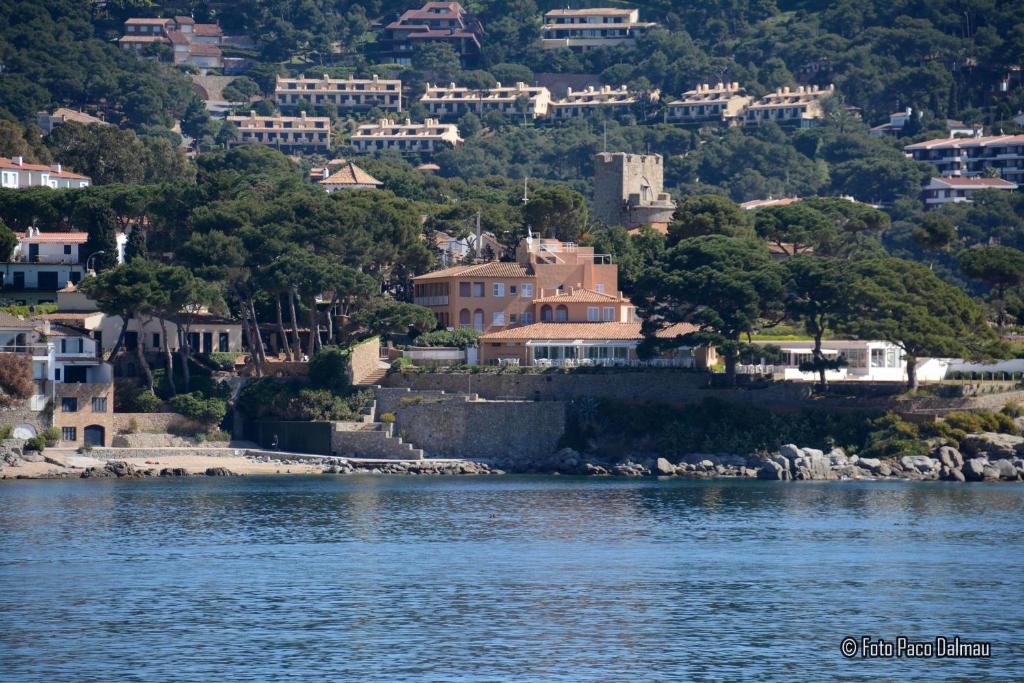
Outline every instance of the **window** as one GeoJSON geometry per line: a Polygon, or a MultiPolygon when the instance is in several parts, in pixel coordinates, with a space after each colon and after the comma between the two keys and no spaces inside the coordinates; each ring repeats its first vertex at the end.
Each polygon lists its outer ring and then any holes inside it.
{"type": "Polygon", "coordinates": [[[509,313],[509,323],[514,325],[517,321],[517,314],[513,313],[509,313]]]}
{"type": "Polygon", "coordinates": [[[533,284],[529,283],[524,283],[521,287],[521,297],[528,298],[533,296],[534,288],[533,284]]]}
{"type": "Polygon", "coordinates": [[[615,307],[604,307],[603,312],[603,321],[609,321],[614,322],[616,319],[616,311],[615,307]]]}
{"type": "Polygon", "coordinates": [[[471,297],[471,283],[467,282],[459,282],[459,297],[471,297]]]}
{"type": "Polygon", "coordinates": [[[481,282],[473,282],[473,297],[485,297],[485,284],[481,282]]]}
{"type": "Polygon", "coordinates": [[[596,306],[590,306],[587,310],[587,318],[588,322],[596,322],[600,321],[600,308],[596,306]]]}
{"type": "Polygon", "coordinates": [[[160,349],[160,333],[153,333],[152,338],[152,345],[154,349],[160,349]]]}
{"type": "Polygon", "coordinates": [[[72,245],[68,244],[63,246],[63,253],[66,255],[71,255],[72,251],[72,245]]]}
{"type": "Polygon", "coordinates": [[[871,349],[871,358],[870,365],[872,368],[885,367],[885,349],[871,349]]]}
{"type": "Polygon", "coordinates": [[[509,288],[509,292],[510,296],[515,296],[517,293],[517,286],[515,285],[510,285],[509,288]]]}
{"type": "MultiPolygon", "coordinates": [[[[229,332],[220,332],[218,338],[218,351],[224,353],[229,351],[229,332]]],[[[447,314],[444,315],[447,317],[447,314]]]]}
{"type": "Polygon", "coordinates": [[[521,322],[524,324],[531,324],[533,321],[532,312],[528,311],[524,311],[521,316],[521,322]]]}
{"type": "Polygon", "coordinates": [[[77,412],[78,408],[77,401],[77,397],[62,397],[61,402],[61,410],[66,413],[77,412]]]}
{"type": "Polygon", "coordinates": [[[62,381],[61,380],[61,368],[60,370],[59,368],[54,370],[54,380],[58,382],[62,381]]]}
{"type": "Polygon", "coordinates": [[[492,314],[492,325],[497,326],[504,326],[504,312],[497,311],[492,314]]]}
{"type": "Polygon", "coordinates": [[[567,322],[568,318],[568,311],[567,307],[563,305],[559,305],[555,311],[555,322],[567,322]]]}
{"type": "Polygon", "coordinates": [[[67,441],[77,441],[77,428],[73,427],[62,427],[62,440],[67,441]]]}
{"type": "Polygon", "coordinates": [[[504,283],[493,283],[492,290],[492,295],[495,297],[504,297],[505,286],[504,283]]]}
{"type": "Polygon", "coordinates": [[[604,284],[597,284],[595,287],[595,291],[602,293],[606,290],[604,284]]]}
{"type": "Polygon", "coordinates": [[[97,413],[103,413],[107,412],[107,397],[93,397],[91,401],[92,412],[97,413]]]}

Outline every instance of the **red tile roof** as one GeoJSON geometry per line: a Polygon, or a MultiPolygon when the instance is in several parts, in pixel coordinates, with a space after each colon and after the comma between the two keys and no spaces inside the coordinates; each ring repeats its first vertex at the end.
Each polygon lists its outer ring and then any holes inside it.
{"type": "Polygon", "coordinates": [[[629,301],[617,294],[613,295],[584,288],[580,288],[557,294],[545,296],[534,300],[534,303],[628,303],[629,301]]]}
{"type": "Polygon", "coordinates": [[[199,43],[190,43],[188,50],[189,54],[193,56],[210,57],[222,57],[222,52],[218,46],[199,43]]]}
{"type": "Polygon", "coordinates": [[[26,320],[5,311],[0,311],[0,329],[23,329],[27,330],[33,328],[33,322],[29,320],[26,320]]]}
{"type": "Polygon", "coordinates": [[[452,277],[510,278],[525,278],[530,277],[530,273],[522,266],[516,263],[494,261],[482,264],[463,266],[458,266],[417,276],[414,280],[438,279],[452,277]]]}
{"type": "Polygon", "coordinates": [[[223,35],[223,32],[220,26],[216,24],[195,24],[193,28],[193,32],[196,36],[207,37],[219,37],[223,35]]]}
{"type": "Polygon", "coordinates": [[[88,238],[88,232],[45,232],[29,237],[22,237],[19,241],[23,244],[40,244],[45,243],[68,244],[84,244],[88,238]]]}
{"type": "Polygon", "coordinates": [[[630,340],[640,341],[643,337],[641,333],[641,323],[599,322],[542,322],[486,333],[480,337],[481,342],[504,341],[562,340],[630,340]]]}
{"type": "Polygon", "coordinates": [[[0,157],[0,168],[42,172],[48,172],[51,176],[60,178],[79,179],[91,180],[88,176],[75,173],[65,170],[57,171],[53,167],[45,165],[25,163],[17,164],[10,158],[0,157]]]}
{"type": "Polygon", "coordinates": [[[321,181],[320,184],[325,185],[370,185],[379,186],[383,183],[350,161],[344,161],[342,167],[327,178],[321,181]]]}

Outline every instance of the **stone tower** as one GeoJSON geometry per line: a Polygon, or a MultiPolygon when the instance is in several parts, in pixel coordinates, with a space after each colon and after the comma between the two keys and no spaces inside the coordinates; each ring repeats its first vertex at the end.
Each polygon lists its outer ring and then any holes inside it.
{"type": "Polygon", "coordinates": [[[676,207],[670,196],[663,191],[663,157],[657,154],[639,155],[635,154],[602,152],[596,155],[594,181],[594,210],[596,217],[609,226],[637,227],[645,224],[668,225],[676,207]]]}

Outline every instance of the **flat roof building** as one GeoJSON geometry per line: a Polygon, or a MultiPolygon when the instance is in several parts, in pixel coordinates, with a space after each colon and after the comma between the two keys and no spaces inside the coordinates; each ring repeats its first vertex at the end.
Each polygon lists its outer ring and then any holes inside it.
{"type": "Polygon", "coordinates": [[[427,119],[422,123],[413,123],[407,118],[403,124],[386,119],[381,119],[377,123],[361,125],[351,137],[351,145],[360,152],[367,153],[376,151],[395,150],[404,153],[431,153],[461,144],[458,128],[455,124],[440,123],[435,119],[427,119]]]}
{"type": "Polygon", "coordinates": [[[934,177],[924,188],[922,194],[926,207],[932,207],[952,203],[972,202],[975,192],[988,190],[1011,191],[1018,189],[1017,183],[998,178],[934,177]]]}
{"type": "MultiPolygon", "coordinates": [[[[598,89],[592,87],[579,91],[569,88],[565,98],[551,101],[549,108],[552,118],[559,119],[574,118],[588,116],[600,111],[606,111],[614,113],[621,113],[628,112],[638,101],[638,96],[628,90],[627,86],[623,85],[616,89],[606,85],[598,89]]],[[[652,100],[658,100],[658,93],[654,93],[649,96],[652,100]]]]}
{"type": "Polygon", "coordinates": [[[731,83],[718,83],[714,86],[702,84],[684,93],[680,99],[669,102],[666,107],[665,118],[666,122],[677,122],[684,123],[710,121],[741,122],[747,106],[754,99],[741,94],[742,90],[737,82],[731,83]]]}
{"type": "Polygon", "coordinates": [[[968,138],[949,138],[929,140],[905,146],[904,150],[915,160],[929,163],[937,167],[941,175],[946,177],[965,176],[980,176],[988,169],[993,169],[1005,180],[1019,184],[1024,182],[1024,135],[1002,135],[968,138]]]}
{"type": "Polygon", "coordinates": [[[400,112],[402,108],[401,94],[402,82],[397,79],[381,79],[376,75],[369,79],[332,79],[325,74],[320,78],[277,78],[275,90],[275,101],[279,107],[286,108],[333,105],[340,111],[349,110],[366,110],[374,108],[392,112],[400,112]]]}
{"type": "Polygon", "coordinates": [[[781,124],[796,123],[801,127],[808,127],[816,120],[825,116],[820,101],[835,93],[834,85],[830,85],[826,88],[820,88],[816,86],[800,86],[795,89],[787,87],[779,88],[773,93],[766,95],[747,107],[744,118],[746,123],[759,124],[765,121],[773,121],[781,124]]]}
{"type": "Polygon", "coordinates": [[[542,47],[546,49],[568,48],[583,49],[620,45],[634,46],[637,38],[656,26],[654,22],[640,22],[638,9],[605,8],[589,8],[587,9],[555,9],[545,13],[542,29],[542,47]]]}
{"type": "Polygon", "coordinates": [[[525,108],[525,114],[532,118],[547,116],[552,94],[546,87],[532,86],[519,82],[512,86],[503,86],[499,81],[494,88],[472,89],[451,83],[445,86],[427,84],[425,92],[420,101],[430,111],[431,115],[443,118],[460,116],[466,113],[484,114],[493,110],[503,114],[523,115],[525,108]]]}
{"type": "Polygon", "coordinates": [[[330,148],[331,138],[330,118],[324,117],[308,117],[304,111],[298,116],[260,116],[253,111],[247,116],[230,116],[226,119],[238,126],[238,143],[243,144],[261,144],[289,151],[325,151],[330,148]]]}

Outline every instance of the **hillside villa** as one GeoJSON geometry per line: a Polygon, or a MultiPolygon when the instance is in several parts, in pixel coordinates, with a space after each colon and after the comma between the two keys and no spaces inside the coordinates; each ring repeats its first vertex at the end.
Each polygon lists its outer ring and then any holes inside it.
{"type": "Polygon", "coordinates": [[[639,9],[611,8],[599,8],[569,9],[552,9],[544,14],[541,45],[545,49],[567,48],[582,49],[621,45],[632,46],[636,44],[636,39],[657,26],[655,22],[640,22],[639,9]]]}
{"type": "Polygon", "coordinates": [[[12,189],[31,187],[70,188],[79,188],[88,187],[91,183],[91,178],[67,170],[59,163],[51,165],[31,164],[26,162],[22,156],[15,156],[11,158],[0,157],[0,187],[12,189]]]}

